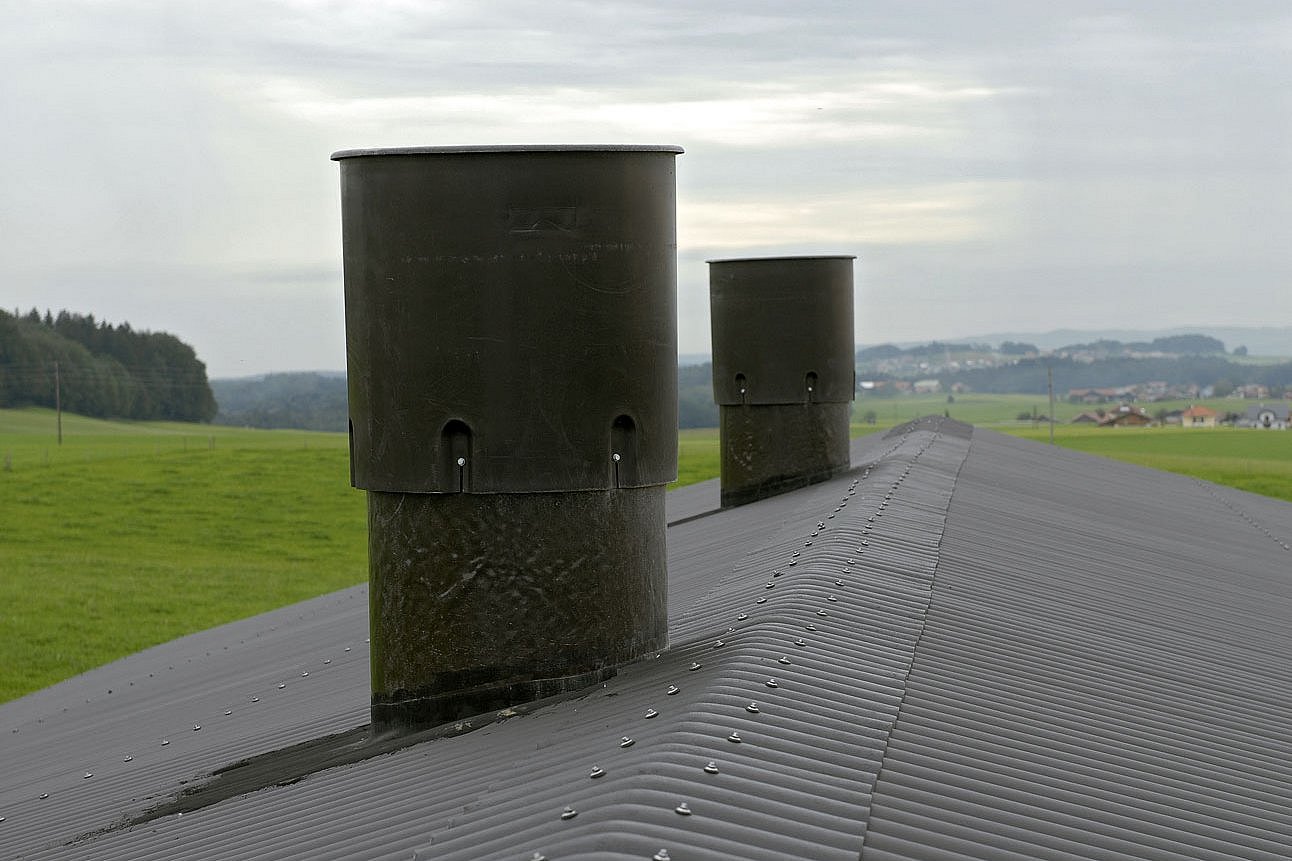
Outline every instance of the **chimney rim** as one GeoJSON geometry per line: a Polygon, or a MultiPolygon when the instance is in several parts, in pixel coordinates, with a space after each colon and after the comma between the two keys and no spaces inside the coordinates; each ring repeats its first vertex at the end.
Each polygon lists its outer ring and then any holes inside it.
{"type": "Polygon", "coordinates": [[[818,260],[857,260],[857,255],[841,254],[823,254],[821,255],[793,255],[708,259],[704,262],[711,264],[740,263],[753,262],[772,262],[818,260]]]}
{"type": "Polygon", "coordinates": [[[345,149],[334,152],[329,159],[336,161],[354,158],[381,156],[460,155],[480,154],[607,153],[639,152],[646,153],[680,154],[686,152],[682,147],[674,145],[600,144],[522,144],[518,145],[473,145],[421,146],[345,149]]]}

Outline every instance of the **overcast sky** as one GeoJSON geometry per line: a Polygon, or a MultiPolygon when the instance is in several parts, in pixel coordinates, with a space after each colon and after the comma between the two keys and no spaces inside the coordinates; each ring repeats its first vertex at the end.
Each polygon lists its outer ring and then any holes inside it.
{"type": "Polygon", "coordinates": [[[871,343],[1067,328],[1292,325],[1292,3],[1253,0],[1132,2],[917,0],[685,0],[311,2],[307,0],[6,1],[0,20],[0,131],[6,168],[0,202],[0,307],[69,309],[176,335],[194,345],[213,377],[344,366],[338,170],[329,153],[356,147],[509,143],[678,144],[679,345],[682,352],[708,352],[707,258],[812,253],[857,254],[857,341],[871,343]]]}

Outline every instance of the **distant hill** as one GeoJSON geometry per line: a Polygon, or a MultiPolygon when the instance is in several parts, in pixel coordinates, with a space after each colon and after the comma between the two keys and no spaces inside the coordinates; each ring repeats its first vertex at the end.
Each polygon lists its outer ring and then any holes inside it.
{"type": "Polygon", "coordinates": [[[262,428],[288,428],[325,431],[346,432],[348,428],[347,382],[344,373],[324,372],[295,372],[272,374],[248,378],[211,380],[211,385],[218,407],[214,422],[218,424],[262,428]]]}
{"type": "Polygon", "coordinates": [[[1203,333],[1224,343],[1231,350],[1246,346],[1249,356],[1292,357],[1292,327],[1234,327],[1202,325],[1158,330],[1128,329],[1091,330],[1061,329],[1042,333],[1030,332],[1005,332],[977,335],[955,340],[968,342],[998,344],[1006,341],[1031,343],[1043,350],[1054,350],[1065,346],[1103,341],[1118,341],[1126,343],[1150,342],[1167,337],[1203,333]]]}
{"type": "MultiPolygon", "coordinates": [[[[262,428],[285,428],[345,432],[348,427],[347,385],[344,372],[305,372],[272,374],[246,378],[213,380],[211,384],[219,409],[213,421],[218,424],[262,428]]],[[[711,365],[707,363],[680,365],[679,370],[679,428],[717,427],[717,408],[713,401],[711,365]]]]}

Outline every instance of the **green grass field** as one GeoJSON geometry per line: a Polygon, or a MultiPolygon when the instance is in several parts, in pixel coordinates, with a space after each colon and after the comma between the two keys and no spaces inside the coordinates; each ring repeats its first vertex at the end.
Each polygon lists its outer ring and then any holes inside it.
{"type": "MultiPolygon", "coordinates": [[[[64,415],[64,443],[56,444],[53,413],[47,410],[0,410],[0,702],[166,640],[364,581],[366,577],[365,495],[349,486],[345,435],[159,423],[106,422],[64,415]]],[[[1071,448],[1188,474],[1292,501],[1292,434],[1246,430],[1110,429],[1059,425],[1055,441],[1071,448]]],[[[1049,428],[1015,420],[1017,413],[1048,405],[1033,396],[965,396],[948,404],[944,395],[857,402],[856,415],[875,408],[876,425],[853,424],[854,435],[878,431],[918,416],[948,411],[953,418],[1044,441],[1049,428]]],[[[719,460],[716,428],[679,432],[679,485],[717,476],[719,460]]]]}
{"type": "Polygon", "coordinates": [[[360,582],[367,576],[364,494],[349,487],[346,439],[340,434],[251,430],[177,424],[105,422],[64,415],[64,444],[56,445],[53,414],[45,409],[0,412],[0,702],[156,643],[360,582]]]}

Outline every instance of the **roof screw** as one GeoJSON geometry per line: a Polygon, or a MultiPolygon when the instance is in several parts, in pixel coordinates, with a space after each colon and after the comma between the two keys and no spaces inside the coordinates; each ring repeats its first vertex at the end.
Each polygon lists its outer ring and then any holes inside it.
{"type": "Polygon", "coordinates": [[[618,464],[621,460],[621,455],[616,452],[612,454],[612,461],[618,464]]]}
{"type": "Polygon", "coordinates": [[[251,702],[256,703],[260,701],[260,699],[258,696],[254,696],[252,697],[251,698],[251,702]]]}
{"type": "Polygon", "coordinates": [[[805,625],[805,630],[810,631],[815,631],[817,630],[814,624],[808,623],[810,624],[805,625]]]}
{"type": "Polygon", "coordinates": [[[577,811],[570,806],[566,806],[561,814],[561,820],[569,820],[575,818],[577,815],[577,811]]]}
{"type": "Polygon", "coordinates": [[[748,618],[748,614],[744,613],[740,613],[737,618],[737,621],[743,621],[747,619],[748,618]]]}
{"type": "Polygon", "coordinates": [[[346,652],[350,652],[351,651],[351,647],[348,646],[344,648],[345,653],[346,652]]]}
{"type": "Polygon", "coordinates": [[[648,708],[644,714],[644,719],[652,719],[659,715],[658,711],[652,708],[648,708]]]}
{"type": "Polygon", "coordinates": [[[625,736],[621,738],[619,746],[622,748],[627,748],[632,746],[635,742],[632,738],[625,736]]]}
{"type": "Polygon", "coordinates": [[[38,796],[39,800],[43,800],[48,799],[49,795],[47,792],[43,792],[38,796]]]}
{"type": "Polygon", "coordinates": [[[605,772],[602,768],[598,766],[594,766],[591,770],[589,776],[590,778],[595,779],[604,776],[605,772]]]}
{"type": "Polygon", "coordinates": [[[792,559],[791,559],[788,564],[792,566],[797,564],[797,560],[793,559],[792,559]]]}
{"type": "Polygon", "coordinates": [[[285,688],[285,683],[279,683],[276,687],[280,690],[285,688]]]}
{"type": "Polygon", "coordinates": [[[309,673],[308,671],[302,671],[301,676],[302,677],[306,677],[310,674],[309,673]]]}
{"type": "Polygon", "coordinates": [[[797,646],[806,646],[805,640],[801,638],[794,640],[794,644],[797,646]]]}
{"type": "Polygon", "coordinates": [[[129,763],[133,760],[133,756],[131,755],[126,755],[123,760],[123,762],[129,763]]]}
{"type": "Polygon", "coordinates": [[[456,466],[463,467],[466,463],[466,459],[463,457],[458,457],[456,460],[456,466]]]}
{"type": "Polygon", "coordinates": [[[725,641],[720,639],[715,641],[714,648],[719,648],[725,646],[725,641]]]}
{"type": "Polygon", "coordinates": [[[828,519],[832,519],[834,518],[834,514],[832,513],[828,515],[828,519]]]}
{"type": "Polygon", "coordinates": [[[784,665],[788,665],[792,662],[790,660],[787,656],[783,656],[778,659],[778,663],[784,665]]]}
{"type": "Polygon", "coordinates": [[[328,665],[331,663],[331,659],[325,659],[323,662],[324,665],[328,665]]]}
{"type": "Polygon", "coordinates": [[[709,761],[703,768],[704,771],[709,774],[715,774],[720,773],[715,761],[709,761]]]}
{"type": "Polygon", "coordinates": [[[840,579],[835,581],[835,585],[838,586],[844,586],[844,581],[840,579]]]}
{"type": "Polygon", "coordinates": [[[83,779],[89,779],[93,777],[93,773],[91,772],[85,772],[83,776],[83,779]]]}
{"type": "Polygon", "coordinates": [[[773,573],[773,578],[777,578],[782,576],[783,572],[780,570],[774,570],[773,573]]]}
{"type": "Polygon", "coordinates": [[[692,815],[692,811],[686,802],[682,802],[675,808],[675,812],[679,814],[679,815],[688,816],[692,815]]]}
{"type": "Polygon", "coordinates": [[[233,713],[232,712],[231,710],[225,710],[224,713],[225,716],[229,716],[233,713]]]}
{"type": "Polygon", "coordinates": [[[827,617],[828,613],[824,610],[818,610],[816,614],[819,617],[827,617]]]}
{"type": "Polygon", "coordinates": [[[769,582],[765,584],[765,589],[769,589],[773,588],[774,584],[775,583],[769,582]]]}
{"type": "Polygon", "coordinates": [[[195,724],[193,727],[193,731],[200,731],[202,728],[200,724],[195,724]]]}
{"type": "Polygon", "coordinates": [[[531,857],[530,861],[549,861],[540,851],[535,851],[531,857]]]}
{"type": "Polygon", "coordinates": [[[765,597],[761,597],[756,600],[756,604],[761,604],[765,603],[767,599],[765,597]]]}
{"type": "Polygon", "coordinates": [[[678,693],[680,689],[674,685],[670,685],[665,693],[670,696],[674,695],[678,693]]]}
{"type": "Polygon", "coordinates": [[[769,688],[778,688],[778,682],[773,678],[769,678],[765,684],[769,688]]]}
{"type": "Polygon", "coordinates": [[[162,740],[161,745],[162,746],[167,746],[171,743],[167,740],[162,740]]]}
{"type": "Polygon", "coordinates": [[[800,555],[800,551],[794,551],[792,554],[792,558],[796,558],[800,555]]]}
{"type": "Polygon", "coordinates": [[[689,671],[694,671],[700,669],[702,665],[697,662],[693,662],[688,666],[689,671]]]}
{"type": "Polygon", "coordinates": [[[829,595],[826,600],[828,601],[826,602],[837,602],[837,598],[833,595],[829,595]]]}
{"type": "Polygon", "coordinates": [[[746,706],[746,711],[753,714],[757,714],[760,713],[760,710],[756,703],[751,702],[750,704],[746,706]]]}
{"type": "Polygon", "coordinates": [[[671,861],[671,858],[666,848],[662,848],[652,856],[652,861],[671,861]]]}
{"type": "Polygon", "coordinates": [[[728,736],[728,740],[734,743],[741,743],[742,739],[738,732],[734,731],[728,736]]]}

